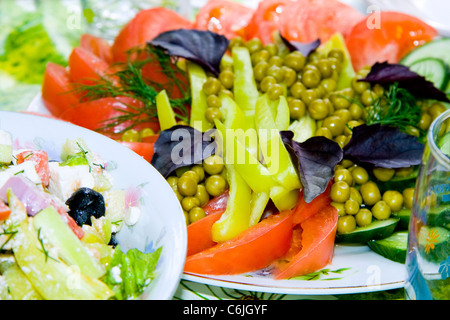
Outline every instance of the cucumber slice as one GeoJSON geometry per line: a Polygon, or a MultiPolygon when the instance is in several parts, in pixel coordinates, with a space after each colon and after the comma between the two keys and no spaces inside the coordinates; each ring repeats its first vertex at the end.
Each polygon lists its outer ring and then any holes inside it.
{"type": "MultiPolygon", "coordinates": [[[[449,229],[450,227],[450,207],[446,206],[440,206],[430,209],[427,215],[427,225],[434,227],[441,227],[449,229]]],[[[399,231],[408,230],[411,213],[411,209],[404,208],[399,211],[394,213],[393,212],[393,216],[399,218],[400,220],[398,224],[396,229],[399,231]]]]}
{"type": "Polygon", "coordinates": [[[437,227],[421,226],[418,237],[419,250],[424,258],[429,261],[436,262],[440,262],[445,260],[449,257],[450,253],[450,231],[441,227],[437,227]]]}
{"type": "Polygon", "coordinates": [[[394,216],[399,218],[400,219],[396,229],[400,231],[407,230],[408,230],[409,226],[409,223],[411,214],[411,210],[406,208],[404,208],[397,212],[396,212],[393,214],[394,216]]]}
{"type": "Polygon", "coordinates": [[[448,80],[448,69],[446,65],[443,60],[436,58],[425,58],[417,61],[411,64],[410,69],[416,73],[424,77],[435,85],[435,87],[440,89],[445,90],[448,80]]]}
{"type": "Polygon", "coordinates": [[[405,263],[407,250],[408,235],[408,231],[399,231],[392,234],[392,235],[384,239],[376,240],[372,240],[367,243],[370,248],[375,252],[380,255],[390,260],[401,263],[405,263]]]}
{"type": "Polygon", "coordinates": [[[415,187],[416,181],[418,175],[419,167],[416,167],[411,173],[406,176],[395,176],[391,179],[387,181],[383,182],[384,181],[377,181],[377,184],[379,188],[381,193],[383,193],[388,190],[395,190],[401,192],[406,188],[415,187]]]}
{"type": "Polygon", "coordinates": [[[450,50],[450,38],[441,38],[427,43],[420,47],[414,50],[402,59],[400,63],[407,66],[411,66],[415,62],[425,58],[434,58],[441,59],[446,65],[450,66],[450,56],[448,53],[450,50]]]}
{"type": "Polygon", "coordinates": [[[342,243],[365,244],[371,240],[377,240],[386,238],[391,235],[394,231],[400,219],[396,217],[394,217],[384,220],[379,220],[372,222],[369,226],[356,228],[354,231],[343,234],[336,235],[336,243],[342,243]]]}

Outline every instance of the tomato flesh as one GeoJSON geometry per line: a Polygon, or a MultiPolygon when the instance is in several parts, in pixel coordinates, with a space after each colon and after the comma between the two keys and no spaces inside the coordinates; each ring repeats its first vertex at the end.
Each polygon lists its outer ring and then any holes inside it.
{"type": "Polygon", "coordinates": [[[94,54],[101,59],[110,65],[113,61],[113,57],[111,47],[107,40],[101,38],[90,34],[82,34],[80,40],[80,46],[94,54]]]}
{"type": "Polygon", "coordinates": [[[236,237],[228,241],[216,245],[210,248],[193,255],[187,257],[185,265],[184,271],[189,273],[208,274],[212,275],[239,274],[258,270],[268,265],[285,254],[290,246],[292,235],[292,211],[285,211],[278,214],[272,215],[244,231],[236,237]]]}
{"type": "Polygon", "coordinates": [[[377,62],[382,62],[387,61],[391,63],[397,63],[407,54],[415,48],[435,38],[438,34],[436,30],[421,20],[412,16],[400,12],[382,11],[373,13],[355,25],[345,40],[352,59],[352,63],[355,69],[358,70],[366,66],[370,66],[377,62]]]}
{"type": "Polygon", "coordinates": [[[44,105],[51,114],[58,117],[62,112],[79,101],[76,95],[72,92],[73,88],[70,79],[68,70],[64,67],[51,62],[46,65],[41,91],[42,93],[42,100],[44,105]]]}
{"type": "Polygon", "coordinates": [[[286,279],[311,273],[316,271],[324,267],[331,262],[333,255],[338,216],[338,212],[333,206],[329,205],[300,224],[301,230],[301,236],[293,237],[291,248],[288,255],[277,261],[272,275],[276,279],[286,279]],[[301,246],[298,242],[301,237],[301,246]]]}

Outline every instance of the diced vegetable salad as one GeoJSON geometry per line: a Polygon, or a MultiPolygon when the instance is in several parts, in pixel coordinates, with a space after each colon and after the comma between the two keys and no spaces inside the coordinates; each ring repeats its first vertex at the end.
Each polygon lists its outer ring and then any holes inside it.
{"type": "Polygon", "coordinates": [[[90,300],[97,299],[116,299],[120,300],[138,298],[155,276],[155,268],[161,252],[161,248],[149,253],[143,253],[134,248],[124,253],[115,239],[115,235],[124,225],[133,225],[139,218],[140,208],[128,206],[125,199],[128,191],[114,188],[114,183],[106,168],[108,164],[90,149],[82,139],[67,140],[62,148],[61,159],[50,159],[46,151],[33,148],[17,148],[10,133],[1,130],[0,159],[1,163],[0,176],[0,296],[1,300],[35,300],[47,299],[51,300],[76,299],[90,300]],[[131,217],[130,211],[138,213],[137,217],[131,217]]]}
{"type": "MultiPolygon", "coordinates": [[[[434,119],[448,108],[448,62],[445,57],[447,39],[440,39],[437,31],[419,19],[398,12],[374,12],[381,17],[368,17],[339,1],[323,0],[262,0],[255,10],[227,0],[212,0],[200,9],[193,22],[164,7],[140,11],[119,33],[112,43],[93,37],[72,52],[67,69],[52,63],[48,65],[42,88],[43,103],[54,116],[103,133],[127,145],[152,163],[173,188],[185,212],[188,234],[188,253],[184,272],[204,274],[240,274],[265,268],[275,279],[287,279],[319,270],[332,261],[335,242],[365,245],[370,241],[380,240],[407,229],[418,167],[421,163],[426,131],[434,119]],[[186,148],[180,153],[180,132],[188,135],[183,144],[186,148]],[[375,18],[381,23],[379,27],[368,28],[367,23],[375,18]]],[[[392,237],[403,242],[405,237],[392,237]]]]}

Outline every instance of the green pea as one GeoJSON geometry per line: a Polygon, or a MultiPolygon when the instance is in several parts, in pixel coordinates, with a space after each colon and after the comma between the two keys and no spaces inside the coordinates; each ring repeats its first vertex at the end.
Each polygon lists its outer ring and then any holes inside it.
{"type": "Polygon", "coordinates": [[[131,142],[139,142],[141,138],[140,139],[140,135],[138,131],[134,129],[129,129],[124,132],[121,138],[122,141],[131,142]]]}
{"type": "Polygon", "coordinates": [[[384,201],[382,200],[378,200],[374,205],[371,210],[374,218],[375,217],[378,220],[384,220],[389,218],[391,214],[391,209],[388,204],[384,201]]]}
{"type": "Polygon", "coordinates": [[[277,100],[278,98],[284,94],[284,89],[282,85],[277,83],[275,84],[274,84],[267,90],[267,94],[270,100],[277,100]]]}
{"type": "Polygon", "coordinates": [[[224,169],[224,165],[223,158],[218,155],[212,155],[203,160],[203,167],[206,173],[212,175],[219,174],[224,169]]]}
{"type": "Polygon", "coordinates": [[[381,200],[381,196],[380,191],[376,183],[372,181],[369,181],[361,185],[360,190],[363,200],[365,204],[370,206],[374,205],[379,201],[381,200]]]}
{"type": "Polygon", "coordinates": [[[187,196],[182,199],[181,204],[183,209],[189,212],[191,209],[200,205],[200,203],[199,199],[193,196],[187,196]]]}
{"type": "Polygon", "coordinates": [[[284,59],[284,65],[291,68],[297,72],[298,72],[303,69],[305,65],[306,59],[304,55],[297,51],[295,51],[286,55],[284,59]]]}
{"type": "Polygon", "coordinates": [[[269,68],[269,64],[267,62],[263,61],[264,62],[258,62],[260,63],[256,64],[253,70],[254,76],[256,81],[262,81],[266,75],[267,69],[269,68]]]}
{"type": "Polygon", "coordinates": [[[354,231],[356,228],[356,221],[354,216],[350,215],[344,215],[346,216],[341,216],[338,218],[337,227],[337,233],[339,234],[343,234],[354,231]]]}
{"type": "Polygon", "coordinates": [[[355,217],[356,222],[359,227],[364,227],[370,225],[372,222],[372,213],[369,209],[365,208],[361,208],[358,212],[355,217]]]}
{"type": "Polygon", "coordinates": [[[253,38],[246,42],[245,45],[251,54],[262,49],[263,46],[261,40],[258,38],[253,38]]]}
{"type": "Polygon", "coordinates": [[[273,85],[277,83],[277,80],[272,76],[266,75],[262,80],[260,84],[260,88],[263,93],[267,92],[269,88],[273,85]]]}
{"type": "Polygon", "coordinates": [[[200,207],[193,207],[189,212],[189,219],[191,223],[193,223],[205,217],[206,215],[205,211],[200,207]]]}
{"type": "Polygon", "coordinates": [[[204,91],[206,95],[216,94],[218,93],[220,89],[222,84],[221,83],[217,78],[213,77],[208,77],[206,81],[204,82],[203,87],[203,91],[204,91]]]}
{"type": "Polygon", "coordinates": [[[229,89],[233,87],[234,81],[234,73],[230,70],[225,70],[219,73],[219,79],[223,86],[227,89],[229,89]]]}
{"type": "Polygon", "coordinates": [[[197,190],[197,181],[193,177],[185,176],[181,176],[178,180],[177,186],[177,190],[179,191],[181,195],[186,196],[194,196],[197,190]]]}
{"type": "Polygon", "coordinates": [[[303,101],[299,99],[297,99],[293,98],[295,99],[290,99],[288,102],[288,104],[290,112],[290,117],[295,120],[297,120],[305,116],[306,112],[306,107],[303,101]]]}
{"type": "Polygon", "coordinates": [[[214,119],[222,120],[222,113],[219,108],[212,107],[208,107],[205,112],[205,116],[208,121],[212,123],[214,123],[214,119]]]}
{"type": "Polygon", "coordinates": [[[279,56],[275,55],[275,56],[270,57],[269,62],[268,60],[269,64],[269,65],[274,66],[272,65],[280,67],[283,66],[284,60],[279,56]]]}
{"type": "Polygon", "coordinates": [[[337,181],[331,186],[330,195],[332,201],[339,202],[343,203],[349,199],[350,195],[350,189],[349,185],[345,182],[343,181],[337,181]]]}
{"type": "Polygon", "coordinates": [[[301,98],[302,93],[306,90],[306,87],[299,81],[297,81],[290,86],[289,91],[292,97],[297,98],[301,98]]]}
{"type": "Polygon", "coordinates": [[[356,215],[360,208],[360,206],[358,202],[352,199],[348,199],[345,203],[345,211],[347,214],[356,215]]]}
{"type": "Polygon", "coordinates": [[[393,190],[388,190],[384,192],[382,199],[384,201],[388,204],[392,211],[392,212],[396,212],[403,208],[403,196],[399,191],[393,190]]]}
{"type": "Polygon", "coordinates": [[[325,102],[321,99],[317,99],[313,101],[308,105],[308,111],[311,117],[316,120],[321,120],[325,118],[328,114],[328,111],[329,113],[328,107],[325,102]]]}
{"type": "Polygon", "coordinates": [[[221,101],[217,95],[213,94],[212,94],[206,97],[208,98],[206,100],[208,107],[215,108],[220,108],[222,104],[221,101]]]}
{"type": "Polygon", "coordinates": [[[340,62],[341,64],[344,61],[345,57],[343,51],[339,49],[331,49],[327,56],[330,58],[334,58],[340,62]]]}
{"type": "Polygon", "coordinates": [[[321,80],[321,76],[320,71],[311,69],[307,69],[306,71],[305,69],[302,75],[302,81],[306,88],[314,88],[318,86],[321,80]]]}
{"type": "Polygon", "coordinates": [[[205,186],[207,191],[210,195],[214,197],[219,195],[223,193],[226,189],[227,187],[227,183],[224,177],[220,175],[216,174],[208,177],[205,182],[205,186]]]}
{"type": "Polygon", "coordinates": [[[279,83],[284,80],[284,72],[282,68],[276,65],[271,65],[266,71],[266,75],[274,77],[276,79],[277,83],[279,83]]]}

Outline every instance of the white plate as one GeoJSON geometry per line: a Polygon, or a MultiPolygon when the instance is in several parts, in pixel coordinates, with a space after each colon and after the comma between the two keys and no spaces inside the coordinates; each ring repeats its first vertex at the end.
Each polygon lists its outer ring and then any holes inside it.
{"type": "Polygon", "coordinates": [[[450,1],[446,0],[411,0],[407,1],[403,0],[366,0],[367,4],[375,7],[368,7],[368,9],[379,9],[387,11],[398,11],[418,17],[433,27],[443,36],[450,36],[450,21],[448,18],[448,14],[450,11],[450,1]]]}
{"type": "Polygon", "coordinates": [[[0,128],[11,133],[13,137],[13,141],[21,146],[34,145],[47,151],[51,160],[59,160],[61,147],[67,139],[82,138],[91,150],[99,155],[113,167],[109,172],[113,178],[114,189],[136,189],[140,197],[142,213],[138,222],[132,227],[124,227],[117,236],[119,243],[124,250],[134,247],[143,251],[152,250],[162,246],[162,253],[156,270],[157,276],[140,298],[145,300],[156,299],[171,299],[178,286],[183,269],[187,247],[187,233],[184,215],[175,195],[166,181],[153,166],[129,149],[110,139],[95,132],[61,121],[33,115],[11,112],[0,111],[0,128]]]}
{"type": "Polygon", "coordinates": [[[368,246],[352,246],[336,245],[332,263],[321,270],[302,279],[274,280],[267,274],[260,272],[231,276],[210,276],[190,274],[184,274],[183,279],[207,285],[219,286],[249,291],[267,292],[281,294],[306,295],[325,295],[361,293],[403,288],[406,274],[405,265],[386,259],[372,251],[368,246]]]}

